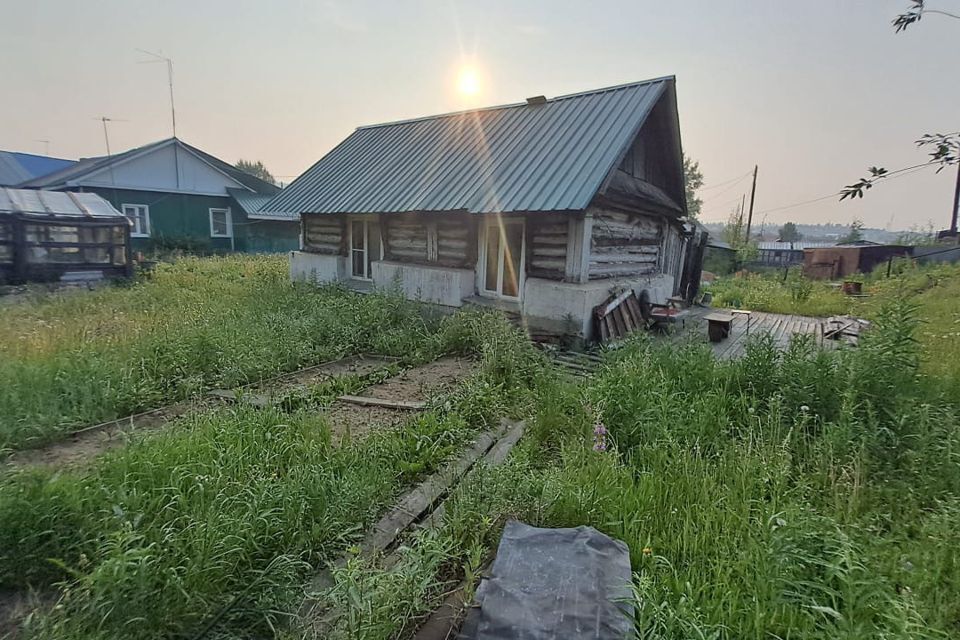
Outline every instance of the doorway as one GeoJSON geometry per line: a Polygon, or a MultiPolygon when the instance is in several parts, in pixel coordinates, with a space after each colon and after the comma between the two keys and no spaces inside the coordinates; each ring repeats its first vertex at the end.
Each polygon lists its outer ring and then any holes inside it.
{"type": "Polygon", "coordinates": [[[372,280],[372,263],[382,259],[382,245],[379,222],[375,219],[365,218],[351,219],[349,229],[350,259],[351,276],[355,279],[366,280],[372,280]]]}
{"type": "Polygon", "coordinates": [[[486,295],[512,300],[520,301],[524,278],[524,221],[520,219],[509,219],[495,218],[485,222],[483,238],[482,255],[481,292],[486,295]]]}

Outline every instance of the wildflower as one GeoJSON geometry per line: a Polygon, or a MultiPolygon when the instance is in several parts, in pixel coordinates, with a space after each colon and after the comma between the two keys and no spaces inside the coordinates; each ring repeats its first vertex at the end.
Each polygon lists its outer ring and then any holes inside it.
{"type": "Polygon", "coordinates": [[[752,405],[751,407],[748,407],[748,413],[752,415],[753,414],[755,413],[755,409],[752,405]]]}
{"type": "Polygon", "coordinates": [[[594,439],[593,450],[599,452],[603,452],[607,450],[607,436],[608,432],[598,411],[594,422],[594,430],[593,428],[594,439]]]}
{"type": "Polygon", "coordinates": [[[800,412],[806,413],[810,411],[810,410],[809,406],[805,405],[800,406],[800,412]]]}
{"type": "Polygon", "coordinates": [[[652,555],[653,551],[651,547],[644,547],[642,550],[643,555],[647,556],[652,555]]]}

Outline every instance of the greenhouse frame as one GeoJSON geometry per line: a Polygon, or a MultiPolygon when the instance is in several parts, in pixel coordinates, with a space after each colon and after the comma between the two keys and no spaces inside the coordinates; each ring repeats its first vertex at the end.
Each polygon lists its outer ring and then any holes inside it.
{"type": "Polygon", "coordinates": [[[125,216],[97,194],[0,188],[0,284],[19,284],[29,282],[69,281],[78,282],[130,277],[133,273],[130,251],[130,222],[125,216]]]}

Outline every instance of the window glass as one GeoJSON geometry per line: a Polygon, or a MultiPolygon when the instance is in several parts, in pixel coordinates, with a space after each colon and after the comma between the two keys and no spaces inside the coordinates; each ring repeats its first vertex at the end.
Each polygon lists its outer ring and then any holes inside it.
{"type": "Polygon", "coordinates": [[[211,237],[230,237],[232,233],[229,210],[225,209],[210,209],[211,237]]]}
{"type": "Polygon", "coordinates": [[[522,252],[523,228],[522,224],[506,224],[504,231],[506,239],[504,250],[504,266],[502,296],[519,297],[519,284],[522,252]]]}
{"type": "Polygon", "coordinates": [[[351,273],[354,277],[363,278],[367,277],[365,268],[367,260],[365,248],[365,226],[363,220],[355,220],[351,222],[351,273]]]}
{"type": "Polygon", "coordinates": [[[367,226],[367,277],[372,277],[372,262],[382,259],[380,252],[381,243],[380,240],[380,230],[379,223],[375,221],[368,221],[367,226]]]}
{"type": "Polygon", "coordinates": [[[500,234],[498,226],[490,226],[487,230],[485,276],[485,289],[489,291],[497,291],[498,270],[499,262],[499,244],[500,234]]]}
{"type": "Polygon", "coordinates": [[[125,216],[132,222],[131,235],[136,236],[147,236],[150,234],[149,223],[149,215],[147,205],[131,204],[123,204],[122,209],[125,216]]]}

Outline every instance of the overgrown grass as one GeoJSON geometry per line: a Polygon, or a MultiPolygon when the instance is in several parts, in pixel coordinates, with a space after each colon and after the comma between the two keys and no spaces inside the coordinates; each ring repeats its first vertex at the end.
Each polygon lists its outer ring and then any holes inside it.
{"type": "Polygon", "coordinates": [[[433,324],[422,317],[416,306],[394,295],[348,296],[341,289],[295,286],[289,282],[286,263],[282,256],[235,256],[214,258],[184,258],[173,264],[159,264],[153,273],[128,287],[112,287],[92,292],[42,294],[29,301],[0,306],[0,449],[40,444],[67,430],[165,404],[215,386],[230,387],[346,354],[366,351],[417,358],[433,347],[430,342],[433,324]]]}
{"type": "MultiPolygon", "coordinates": [[[[478,354],[482,368],[461,390],[403,428],[333,449],[317,411],[341,386],[329,385],[287,398],[280,410],[234,409],[196,417],[106,457],[85,471],[22,473],[0,483],[0,579],[8,586],[64,584],[65,595],[58,608],[34,621],[28,633],[41,638],[170,637],[209,632],[209,637],[302,636],[304,630],[295,614],[306,575],[349,546],[398,493],[455,453],[480,427],[509,412],[528,418],[527,436],[504,467],[473,470],[455,492],[439,528],[405,537],[399,564],[386,568],[376,559],[351,561],[325,596],[340,611],[327,638],[405,638],[463,577],[473,586],[508,517],[546,526],[591,525],[628,543],[635,576],[637,638],[956,638],[960,622],[960,423],[957,402],[948,392],[960,355],[943,336],[960,323],[956,267],[904,271],[895,278],[867,278],[871,297],[860,309],[877,323],[858,348],[823,353],[802,337],[783,355],[759,335],[739,362],[717,361],[704,343],[659,344],[639,338],[611,354],[596,378],[578,387],[562,382],[515,329],[488,314],[462,314],[434,324],[417,319],[413,337],[398,328],[396,345],[412,358],[443,352],[478,354]],[[608,434],[591,433],[598,422],[608,434]]],[[[333,309],[367,303],[327,290],[333,309]]]]}
{"type": "Polygon", "coordinates": [[[926,266],[918,266],[910,261],[901,260],[894,263],[891,277],[887,277],[885,265],[870,275],[860,277],[866,298],[853,298],[841,294],[837,288],[824,281],[814,281],[803,278],[798,269],[790,270],[785,280],[782,272],[731,277],[719,279],[711,286],[716,306],[742,308],[778,313],[814,316],[849,314],[876,320],[883,305],[892,299],[911,298],[919,306],[921,324],[915,334],[922,347],[923,363],[922,372],[939,380],[947,395],[960,399],[960,304],[960,265],[943,264],[926,266]]]}
{"type": "Polygon", "coordinates": [[[331,447],[328,427],[315,409],[340,389],[325,385],[290,414],[277,409],[231,408],[192,416],[157,435],[145,437],[79,471],[27,471],[6,478],[0,486],[0,586],[41,588],[61,581],[64,593],[56,608],[28,625],[30,638],[188,637],[207,632],[216,637],[262,637],[286,626],[303,596],[302,587],[311,570],[352,544],[398,492],[454,455],[474,432],[531,402],[530,374],[542,370],[543,363],[519,332],[496,315],[466,314],[443,321],[436,335],[438,349],[472,353],[481,345],[481,370],[433,410],[407,421],[403,426],[342,447],[331,447]]]}
{"type": "Polygon", "coordinates": [[[495,545],[503,522],[511,516],[546,526],[591,525],[629,543],[635,574],[636,633],[639,638],[955,638],[960,624],[960,567],[954,555],[960,540],[960,425],[955,408],[943,402],[917,371],[916,308],[900,302],[878,314],[878,327],[857,351],[820,352],[803,339],[782,355],[766,339],[753,342],[743,362],[718,362],[705,345],[659,346],[641,339],[615,354],[596,381],[581,390],[541,380],[537,415],[531,420],[532,436],[504,468],[475,471],[457,492],[441,528],[410,539],[399,568],[386,570],[375,562],[355,562],[342,571],[330,596],[344,611],[331,638],[402,638],[464,575],[475,584],[477,567],[495,545]],[[590,426],[597,419],[608,429],[606,451],[596,451],[590,426]]]}

